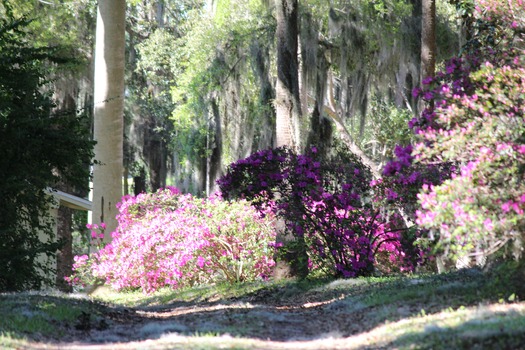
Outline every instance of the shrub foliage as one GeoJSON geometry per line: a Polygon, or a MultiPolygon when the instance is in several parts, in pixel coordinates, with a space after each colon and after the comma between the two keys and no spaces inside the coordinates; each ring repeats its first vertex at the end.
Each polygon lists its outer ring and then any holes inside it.
{"type": "Polygon", "coordinates": [[[306,154],[298,155],[286,148],[270,149],[258,152],[229,166],[226,174],[218,182],[224,197],[247,198],[254,201],[261,208],[271,208],[277,216],[285,221],[285,230],[299,237],[304,237],[309,246],[311,266],[325,268],[337,276],[346,277],[366,276],[374,272],[378,254],[388,251],[388,269],[411,270],[417,261],[417,253],[411,249],[411,243],[402,219],[396,214],[386,212],[375,206],[372,199],[374,195],[370,185],[371,177],[369,169],[362,164],[358,158],[340,145],[333,154],[327,157],[320,157],[315,146],[306,154]]]}
{"type": "Polygon", "coordinates": [[[419,207],[412,211],[417,223],[429,233],[425,239],[437,248],[453,257],[487,255],[497,251],[509,242],[522,243],[524,231],[525,189],[524,185],[525,141],[524,117],[525,75],[524,45],[525,8],[521,0],[504,1],[482,0],[471,15],[476,19],[471,29],[473,36],[461,55],[446,62],[444,70],[435,76],[425,79],[423,87],[413,93],[430,102],[420,116],[412,120],[409,125],[416,132],[418,140],[408,158],[399,157],[387,167],[386,174],[395,179],[402,177],[403,171],[415,173],[414,168],[438,169],[433,178],[424,176],[418,199],[419,207]],[[407,160],[403,170],[395,168],[403,159],[407,160]]]}
{"type": "MultiPolygon", "coordinates": [[[[75,274],[68,279],[73,283],[92,283],[96,280],[102,280],[118,290],[140,288],[148,294],[166,286],[177,288],[195,284],[225,282],[233,283],[268,277],[272,268],[274,250],[271,243],[276,239],[271,212],[259,213],[246,201],[228,202],[216,196],[206,199],[196,198],[189,194],[182,195],[176,188],[165,188],[155,193],[124,197],[119,205],[118,226],[111,242],[95,254],[75,258],[75,274]]],[[[102,233],[94,229],[92,236],[99,239],[102,233]]]]}

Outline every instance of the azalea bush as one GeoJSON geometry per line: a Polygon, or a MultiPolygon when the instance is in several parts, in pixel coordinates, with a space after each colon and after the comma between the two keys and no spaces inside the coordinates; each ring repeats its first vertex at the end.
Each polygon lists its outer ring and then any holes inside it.
{"type": "Polygon", "coordinates": [[[88,250],[88,254],[76,255],[73,258],[74,262],[72,267],[74,272],[73,276],[65,276],[65,281],[72,285],[80,285],[84,286],[89,285],[93,285],[102,281],[93,275],[92,266],[95,259],[89,259],[90,252],[93,251],[95,252],[101,249],[105,246],[104,239],[104,235],[106,227],[106,223],[101,223],[100,225],[94,224],[87,224],[86,227],[90,232],[90,237],[88,250]]]}
{"type": "MultiPolygon", "coordinates": [[[[413,154],[413,146],[409,144],[405,146],[397,145],[394,151],[395,158],[388,162],[383,169],[383,178],[371,181],[371,184],[375,193],[374,198],[378,206],[404,214],[406,222],[414,222],[415,218],[416,210],[419,209],[418,194],[423,186],[429,186],[441,184],[444,180],[448,179],[453,171],[455,171],[455,166],[449,162],[444,162],[424,164],[415,161],[415,157],[413,154]]],[[[420,229],[414,227],[415,231],[420,229]]]]}
{"type": "Polygon", "coordinates": [[[524,119],[525,72],[521,58],[512,63],[497,67],[488,60],[468,76],[473,87],[470,93],[455,94],[445,86],[440,87],[441,102],[436,109],[436,118],[433,122],[438,126],[420,131],[422,141],[415,147],[421,162],[432,162],[437,160],[456,161],[457,170],[450,179],[437,186],[425,186],[420,196],[421,209],[417,213],[417,222],[422,226],[439,232],[439,243],[448,247],[453,254],[463,251],[471,251],[475,248],[487,253],[494,252],[508,241],[520,238],[523,225],[523,211],[525,207],[525,188],[523,181],[525,158],[524,119]]]}
{"type": "Polygon", "coordinates": [[[285,223],[285,230],[296,236],[304,238],[309,247],[312,266],[327,268],[337,276],[344,277],[364,276],[372,274],[376,268],[377,256],[384,252],[387,258],[382,260],[389,269],[406,270],[413,269],[417,260],[412,253],[407,255],[407,248],[412,244],[403,237],[406,229],[399,217],[387,214],[372,205],[371,176],[369,169],[364,166],[357,157],[342,147],[328,157],[318,157],[317,148],[313,147],[307,154],[299,155],[286,148],[279,148],[260,151],[229,166],[226,174],[218,182],[224,197],[231,198],[248,198],[260,208],[271,208],[285,223]]]}
{"type": "Polygon", "coordinates": [[[420,208],[411,212],[420,227],[429,231],[424,242],[431,243],[438,249],[448,253],[451,257],[494,253],[508,242],[521,242],[524,231],[525,187],[524,183],[525,145],[524,103],[525,99],[525,66],[524,53],[525,5],[521,0],[499,1],[479,1],[473,15],[477,20],[473,29],[474,36],[461,55],[446,62],[444,71],[424,80],[422,89],[416,89],[415,94],[430,103],[420,116],[412,120],[409,125],[417,133],[418,141],[408,156],[398,156],[384,172],[396,181],[408,173],[408,183],[422,179],[418,184],[421,191],[418,195],[420,208]],[[415,167],[438,170],[432,176],[414,176],[415,167]],[[401,162],[403,166],[395,168],[401,162]]]}
{"type": "Polygon", "coordinates": [[[118,227],[112,234],[112,241],[99,251],[89,257],[75,257],[75,274],[69,279],[73,282],[90,282],[89,277],[85,274],[86,270],[96,279],[101,280],[118,290],[140,288],[146,293],[150,293],[162,287],[168,286],[175,288],[202,283],[212,283],[227,281],[231,283],[268,277],[274,263],[272,258],[274,253],[271,243],[275,240],[272,212],[258,212],[247,201],[227,202],[216,196],[205,199],[197,198],[187,194],[181,194],[176,188],[166,188],[150,194],[143,193],[135,197],[126,195],[119,204],[118,227]]]}

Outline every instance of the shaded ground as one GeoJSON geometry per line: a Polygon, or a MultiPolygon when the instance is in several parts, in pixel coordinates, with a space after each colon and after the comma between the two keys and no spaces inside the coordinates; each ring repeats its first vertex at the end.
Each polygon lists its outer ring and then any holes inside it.
{"type": "MultiPolygon", "coordinates": [[[[10,338],[21,338],[20,343],[10,346],[25,349],[201,349],[218,348],[293,349],[410,348],[473,348],[514,349],[525,348],[525,303],[520,302],[514,290],[523,281],[503,287],[494,283],[494,278],[485,276],[477,270],[449,275],[409,278],[340,280],[329,282],[316,281],[278,285],[259,285],[238,296],[209,293],[182,300],[174,293],[167,302],[147,296],[132,308],[96,303],[69,322],[56,321],[53,326],[57,332],[45,335],[37,332],[15,335],[10,338]]],[[[49,302],[53,297],[37,296],[49,302]]],[[[86,302],[81,299],[68,302],[86,302]]]]}

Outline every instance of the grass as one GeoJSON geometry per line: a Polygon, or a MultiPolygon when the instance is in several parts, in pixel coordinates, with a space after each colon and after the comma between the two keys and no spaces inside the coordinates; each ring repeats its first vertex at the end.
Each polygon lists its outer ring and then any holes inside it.
{"type": "Polygon", "coordinates": [[[184,302],[206,302],[239,298],[251,293],[268,288],[267,282],[250,282],[249,283],[206,285],[191,287],[175,290],[168,288],[161,289],[150,295],[145,295],[141,290],[129,291],[124,291],[117,293],[106,287],[99,288],[92,294],[94,299],[104,302],[129,307],[140,307],[166,305],[175,302],[179,303],[184,302]]]}
{"type": "Polygon", "coordinates": [[[186,307],[191,310],[197,306],[221,305],[221,311],[215,309],[195,314],[189,326],[182,323],[184,319],[174,318],[172,323],[147,324],[141,330],[149,335],[147,326],[151,326],[151,335],[156,333],[155,327],[160,329],[154,349],[203,349],[224,347],[242,349],[263,348],[318,349],[325,348],[374,349],[378,348],[413,349],[525,349],[525,302],[520,301],[525,297],[525,280],[521,271],[511,264],[505,264],[487,273],[476,270],[468,270],[439,275],[425,274],[410,276],[362,278],[345,280],[330,280],[319,278],[301,281],[258,282],[229,285],[200,286],[178,290],[163,289],[151,295],[144,295],[139,290],[117,293],[106,288],[100,288],[89,298],[80,298],[62,294],[45,295],[34,293],[0,294],[0,348],[30,348],[33,343],[57,340],[80,325],[83,316],[90,315],[92,325],[103,319],[116,307],[147,310],[186,307]],[[320,326],[320,331],[308,341],[296,342],[274,338],[269,343],[261,335],[261,325],[275,320],[277,327],[291,321],[291,317],[313,317],[320,326]],[[324,339],[321,331],[322,325],[338,317],[351,326],[357,324],[360,328],[347,334],[333,334],[324,339]],[[220,313],[232,322],[223,323],[213,320],[211,329],[198,325],[220,313]],[[293,312],[288,314],[277,311],[284,308],[293,312]]]}
{"type": "Polygon", "coordinates": [[[18,295],[9,294],[0,296],[0,313],[3,317],[0,318],[0,329],[4,332],[40,333],[52,336],[59,336],[62,334],[54,333],[56,329],[52,324],[56,322],[69,322],[75,320],[80,314],[81,308],[75,307],[71,307],[71,303],[67,303],[63,300],[53,297],[34,294],[26,294],[18,295]]]}
{"type": "Polygon", "coordinates": [[[231,284],[223,283],[225,284],[204,285],[184,288],[175,290],[164,288],[150,295],[146,295],[139,290],[129,291],[124,291],[117,293],[106,287],[99,288],[92,294],[93,298],[102,302],[115,304],[120,306],[131,307],[141,307],[165,305],[172,303],[179,303],[212,302],[223,300],[231,300],[240,299],[252,295],[262,294],[270,298],[277,297],[280,299],[287,299],[316,288],[329,280],[325,278],[314,278],[300,281],[288,280],[268,283],[264,281],[260,281],[231,284]]]}
{"type": "Polygon", "coordinates": [[[469,349],[475,347],[480,348],[503,349],[516,349],[523,348],[525,340],[523,333],[525,326],[525,304],[518,304],[511,306],[494,304],[477,307],[450,309],[430,315],[423,313],[418,316],[412,317],[377,328],[374,332],[375,337],[382,340],[375,343],[376,346],[380,345],[385,347],[402,348],[447,349],[469,349]]]}
{"type": "Polygon", "coordinates": [[[88,299],[74,297],[58,293],[49,294],[30,292],[14,293],[0,294],[0,348],[18,348],[29,339],[60,339],[70,330],[79,326],[83,315],[89,315],[91,321],[102,317],[103,313],[101,306],[88,299]]]}

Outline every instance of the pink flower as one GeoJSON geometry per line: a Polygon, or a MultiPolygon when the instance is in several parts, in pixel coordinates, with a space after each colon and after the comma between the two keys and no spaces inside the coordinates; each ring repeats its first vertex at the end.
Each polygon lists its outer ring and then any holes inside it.
{"type": "Polygon", "coordinates": [[[206,261],[205,260],[202,256],[199,256],[197,259],[197,265],[199,268],[203,268],[205,264],[206,261]]]}
{"type": "Polygon", "coordinates": [[[512,205],[513,210],[519,215],[523,215],[524,213],[523,209],[520,207],[518,203],[514,202],[512,205]]]}
{"type": "Polygon", "coordinates": [[[491,219],[489,218],[488,218],[483,222],[484,226],[487,231],[492,231],[494,228],[494,226],[491,219]]]}

